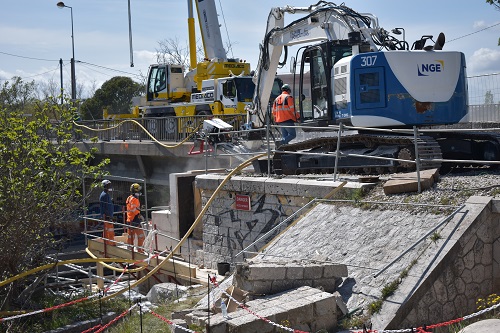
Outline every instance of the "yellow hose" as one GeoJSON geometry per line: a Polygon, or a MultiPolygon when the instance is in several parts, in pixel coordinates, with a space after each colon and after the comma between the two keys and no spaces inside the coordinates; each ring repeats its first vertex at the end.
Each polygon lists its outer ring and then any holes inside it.
{"type": "MultiPolygon", "coordinates": [[[[122,273],[126,270],[122,268],[117,268],[113,266],[107,264],[101,261],[98,262],[98,263],[111,270],[122,273]]],[[[138,272],[143,270],[147,268],[147,265],[145,265],[145,266],[133,269],[128,269],[125,271],[132,273],[138,272]]],[[[99,258],[91,252],[89,248],[86,248],[85,250],[90,257],[97,260],[99,258]]]]}
{"type": "Polygon", "coordinates": [[[131,119],[127,120],[123,120],[118,124],[114,126],[108,128],[102,129],[94,129],[84,125],[80,124],[77,123],[73,121],[73,123],[75,126],[84,128],[88,130],[97,132],[106,131],[117,128],[126,122],[130,122],[134,123],[140,127],[152,140],[153,141],[166,148],[176,148],[178,147],[187,141],[194,135],[196,134],[196,133],[203,124],[201,124],[189,135],[183,140],[177,144],[176,144],[172,146],[166,145],[163,143],[157,140],[154,136],[150,134],[148,130],[135,120],[131,119]]]}

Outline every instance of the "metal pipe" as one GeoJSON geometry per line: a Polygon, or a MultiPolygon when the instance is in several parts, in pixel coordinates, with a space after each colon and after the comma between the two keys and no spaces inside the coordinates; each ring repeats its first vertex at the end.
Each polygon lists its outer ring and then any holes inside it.
{"type": "Polygon", "coordinates": [[[340,124],[338,134],[336,152],[335,162],[334,171],[334,181],[338,180],[337,179],[338,165],[338,161],[340,157],[340,148],[341,136],[343,124],[341,121],[340,124]]]}
{"type": "Polygon", "coordinates": [[[402,253],[398,256],[392,261],[372,276],[375,278],[377,277],[398,261],[406,254],[410,251],[416,246],[424,240],[436,230],[458,213],[466,205],[461,205],[460,207],[456,209],[456,210],[446,217],[434,227],[430,230],[402,253]]]}
{"type": "Polygon", "coordinates": [[[418,140],[419,136],[417,127],[415,126],[413,127],[414,131],[414,147],[415,153],[416,171],[417,177],[418,193],[421,193],[421,187],[420,168],[420,164],[418,148],[418,140]]]}

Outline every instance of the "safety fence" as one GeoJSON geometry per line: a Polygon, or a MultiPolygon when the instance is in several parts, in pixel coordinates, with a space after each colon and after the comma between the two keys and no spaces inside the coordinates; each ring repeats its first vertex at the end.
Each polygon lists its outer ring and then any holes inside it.
{"type": "Polygon", "coordinates": [[[500,122],[500,73],[491,73],[475,76],[471,76],[467,78],[469,97],[469,121],[474,123],[477,122],[500,122]]]}
{"type": "MultiPolygon", "coordinates": [[[[193,136],[203,125],[204,120],[213,118],[214,116],[201,115],[199,116],[185,116],[153,117],[122,119],[79,121],[81,133],[75,133],[75,139],[80,140],[85,140],[95,138],[103,141],[120,140],[124,141],[129,140],[139,140],[139,141],[155,139],[159,141],[174,142],[179,142],[193,136]]],[[[246,122],[246,115],[240,114],[228,114],[226,115],[217,115],[216,117],[223,120],[235,129],[239,129],[246,122]]]]}
{"type": "MultiPolygon", "coordinates": [[[[143,260],[139,260],[131,264],[127,264],[120,275],[103,290],[81,298],[46,308],[26,313],[18,314],[6,317],[0,318],[0,324],[50,312],[62,309],[67,307],[94,300],[98,300],[113,287],[128,289],[127,286],[121,286],[120,282],[128,272],[130,266],[140,266],[145,264],[149,264],[151,260],[163,254],[159,253],[143,260]]],[[[430,330],[448,326],[478,318],[486,313],[493,312],[500,307],[500,301],[496,300],[493,304],[469,315],[438,323],[422,325],[416,327],[410,328],[386,330],[384,329],[378,330],[364,327],[362,331],[355,329],[348,330],[353,333],[410,333],[414,332],[421,333],[433,333],[430,330]]],[[[81,332],[84,333],[93,333],[102,332],[117,322],[126,315],[131,313],[137,306],[139,310],[141,330],[142,332],[142,317],[148,313],[159,319],[167,324],[172,328],[181,330],[192,333],[198,332],[177,324],[154,311],[144,303],[142,297],[138,297],[130,307],[105,324],[101,323],[81,332]]],[[[270,325],[274,326],[282,331],[287,331],[297,333],[310,333],[305,331],[300,330],[274,322],[265,316],[253,310],[240,301],[235,298],[225,290],[221,289],[220,291],[240,308],[249,314],[270,325]]],[[[216,277],[208,274],[208,289],[207,294],[210,295],[210,287],[219,288],[216,277]]],[[[207,312],[212,311],[213,304],[209,300],[207,312]]],[[[210,316],[207,317],[207,326],[210,327],[210,316]]],[[[129,293],[130,296],[130,287],[128,287],[129,293]]],[[[101,307],[101,303],[97,306],[101,307]]]]}

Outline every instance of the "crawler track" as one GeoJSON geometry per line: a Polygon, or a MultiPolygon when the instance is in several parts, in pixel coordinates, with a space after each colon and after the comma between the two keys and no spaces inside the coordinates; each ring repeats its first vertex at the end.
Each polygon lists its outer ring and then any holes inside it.
{"type": "MultiPolygon", "coordinates": [[[[370,157],[354,156],[341,157],[339,161],[339,172],[370,174],[378,174],[390,172],[415,170],[415,163],[400,161],[394,161],[370,158],[371,157],[382,157],[409,160],[415,160],[415,151],[414,138],[410,136],[376,135],[365,134],[358,134],[341,137],[340,153],[347,154],[365,155],[370,157]]],[[[337,147],[337,137],[321,137],[297,143],[281,146],[279,151],[274,154],[273,165],[275,173],[288,175],[295,174],[320,173],[330,173],[334,171],[335,163],[335,154],[337,147]],[[319,155],[320,153],[329,155],[319,155]]],[[[426,159],[442,158],[440,146],[432,137],[423,136],[418,139],[418,153],[421,160],[421,169],[440,168],[440,162],[426,161],[426,159]]]]}

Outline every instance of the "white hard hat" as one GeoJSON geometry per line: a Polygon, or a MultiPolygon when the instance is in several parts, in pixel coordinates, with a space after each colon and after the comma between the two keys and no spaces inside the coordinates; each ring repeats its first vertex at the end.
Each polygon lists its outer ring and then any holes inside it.
{"type": "Polygon", "coordinates": [[[111,181],[110,181],[106,179],[101,182],[101,183],[104,188],[105,186],[111,184],[111,181]]]}

